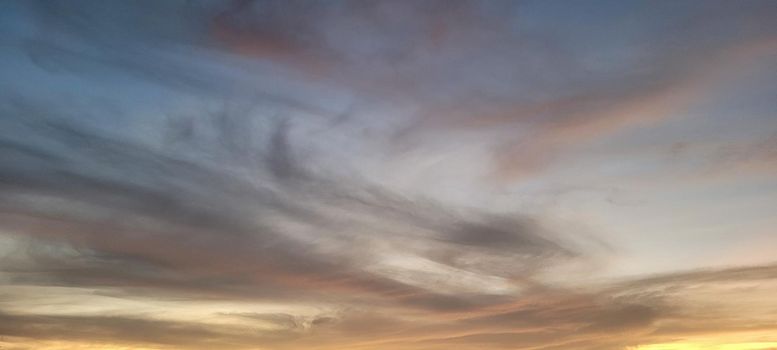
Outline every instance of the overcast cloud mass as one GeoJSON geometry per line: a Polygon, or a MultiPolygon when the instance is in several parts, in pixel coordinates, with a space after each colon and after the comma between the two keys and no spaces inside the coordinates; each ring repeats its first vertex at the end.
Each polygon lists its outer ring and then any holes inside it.
{"type": "Polygon", "coordinates": [[[0,349],[169,349],[470,350],[493,349],[572,350],[774,350],[777,342],[777,1],[196,1],[7,1],[0,2],[0,349]]]}

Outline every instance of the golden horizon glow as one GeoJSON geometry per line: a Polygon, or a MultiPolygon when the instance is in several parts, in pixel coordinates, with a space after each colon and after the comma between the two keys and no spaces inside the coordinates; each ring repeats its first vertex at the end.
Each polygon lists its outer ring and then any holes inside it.
{"type": "Polygon", "coordinates": [[[737,343],[689,343],[680,342],[676,343],[668,343],[645,345],[631,347],[630,350],[768,350],[773,348],[777,348],[777,342],[759,342],[737,343]]]}

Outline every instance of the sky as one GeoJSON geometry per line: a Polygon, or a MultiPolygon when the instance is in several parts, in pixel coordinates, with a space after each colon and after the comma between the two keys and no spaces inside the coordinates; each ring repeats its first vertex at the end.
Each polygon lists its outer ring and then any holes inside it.
{"type": "Polygon", "coordinates": [[[769,0],[565,1],[378,1],[6,0],[0,2],[0,349],[277,350],[775,350],[777,343],[777,2],[769,0]]]}

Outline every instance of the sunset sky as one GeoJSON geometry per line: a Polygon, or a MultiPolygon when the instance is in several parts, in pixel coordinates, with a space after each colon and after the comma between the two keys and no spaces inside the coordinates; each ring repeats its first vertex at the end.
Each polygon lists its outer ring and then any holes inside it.
{"type": "Polygon", "coordinates": [[[777,0],[539,1],[391,1],[1,0],[0,5],[0,350],[492,350],[777,350],[777,0]]]}

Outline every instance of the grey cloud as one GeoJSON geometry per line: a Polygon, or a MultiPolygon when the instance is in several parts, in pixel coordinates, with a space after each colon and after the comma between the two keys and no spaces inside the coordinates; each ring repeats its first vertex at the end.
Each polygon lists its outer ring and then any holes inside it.
{"type": "Polygon", "coordinates": [[[457,214],[433,202],[423,204],[393,195],[374,185],[362,184],[352,179],[343,182],[305,168],[292,153],[288,120],[269,128],[264,144],[241,137],[241,128],[251,128],[249,121],[232,116],[228,123],[216,123],[216,139],[189,139],[206,160],[212,154],[212,160],[196,161],[181,144],[172,149],[122,138],[109,138],[78,122],[54,122],[44,107],[18,103],[7,111],[3,136],[4,151],[16,159],[0,167],[4,189],[2,199],[4,226],[11,231],[77,248],[80,256],[59,255],[56,251],[31,256],[30,269],[39,273],[25,276],[26,282],[167,289],[196,293],[222,293],[243,297],[259,297],[314,298],[317,288],[354,291],[410,307],[420,307],[434,310],[465,309],[488,304],[489,296],[462,298],[445,296],[362,270],[359,266],[372,257],[347,242],[360,237],[376,242],[400,239],[383,227],[397,227],[416,240],[417,253],[461,269],[514,276],[533,272],[525,266],[570,256],[570,251],[546,237],[551,234],[524,223],[492,219],[482,213],[457,214]],[[278,226],[279,222],[316,227],[317,246],[278,226]],[[487,264],[472,263],[492,252],[501,252],[487,264]],[[330,213],[333,209],[350,214],[344,218],[330,213]],[[500,263],[510,263],[511,268],[492,269],[500,263]],[[441,260],[434,251],[446,251],[447,258],[441,260]],[[253,180],[239,176],[240,172],[251,172],[253,180]],[[464,255],[470,258],[465,264],[454,257],[464,255]]]}

